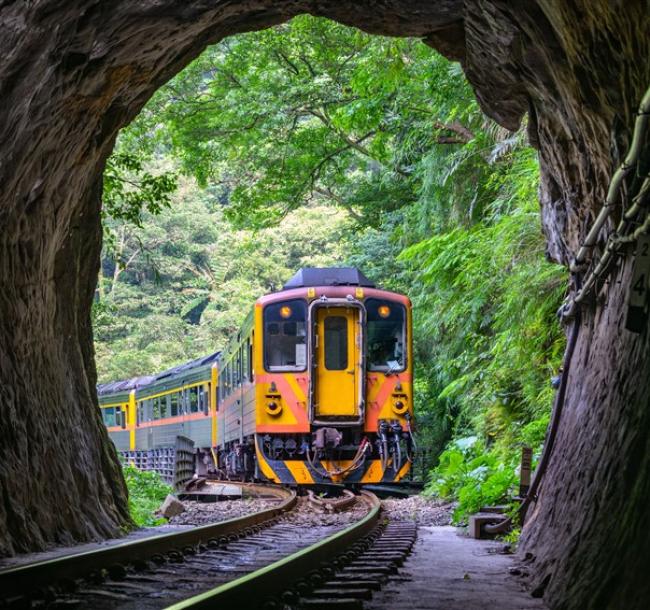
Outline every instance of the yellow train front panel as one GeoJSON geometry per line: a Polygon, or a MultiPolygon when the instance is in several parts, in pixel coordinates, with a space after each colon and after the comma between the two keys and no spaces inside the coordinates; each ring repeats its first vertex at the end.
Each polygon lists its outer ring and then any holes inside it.
{"type": "Polygon", "coordinates": [[[258,299],[254,314],[254,354],[256,414],[255,452],[258,474],[276,483],[311,484],[327,482],[368,483],[399,481],[409,473],[413,453],[412,326],[410,301],[405,296],[377,289],[367,282],[363,285],[314,285],[286,286],[284,291],[258,299]]]}

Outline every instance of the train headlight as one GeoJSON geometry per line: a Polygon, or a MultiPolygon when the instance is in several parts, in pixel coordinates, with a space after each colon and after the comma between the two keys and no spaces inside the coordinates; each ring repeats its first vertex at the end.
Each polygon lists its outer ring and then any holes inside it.
{"type": "Polygon", "coordinates": [[[265,409],[268,414],[274,417],[279,415],[282,411],[282,406],[279,402],[275,401],[270,401],[265,404],[265,409]]]}
{"type": "Polygon", "coordinates": [[[378,313],[380,317],[384,318],[388,318],[391,312],[390,306],[386,305],[382,305],[378,307],[378,313]]]}
{"type": "Polygon", "coordinates": [[[285,305],[280,308],[280,314],[283,319],[287,319],[291,316],[292,312],[292,311],[291,307],[285,305]]]}
{"type": "Polygon", "coordinates": [[[407,412],[408,408],[408,404],[407,404],[406,400],[399,399],[394,401],[392,408],[395,413],[399,415],[402,415],[407,412]]]}

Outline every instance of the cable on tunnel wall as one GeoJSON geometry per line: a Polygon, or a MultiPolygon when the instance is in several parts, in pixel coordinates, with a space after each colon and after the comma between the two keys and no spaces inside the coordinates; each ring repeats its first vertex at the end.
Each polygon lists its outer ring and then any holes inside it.
{"type": "MultiPolygon", "coordinates": [[[[618,226],[608,237],[603,255],[588,274],[581,289],[572,297],[568,298],[558,313],[562,319],[569,319],[575,316],[578,307],[595,288],[597,281],[609,270],[617,252],[623,245],[632,243],[642,234],[650,230],[650,221],[647,217],[642,225],[630,233],[635,217],[646,208],[646,196],[650,188],[650,175],[646,175],[639,191],[633,199],[630,208],[624,213],[618,226]]],[[[650,117],[650,86],[642,99],[637,113],[632,142],[626,158],[613,175],[604,204],[570,267],[573,273],[584,271],[587,266],[587,254],[596,245],[600,231],[609,217],[618,198],[624,179],[638,163],[641,155],[650,117]]]]}
{"type": "MultiPolygon", "coordinates": [[[[570,267],[574,280],[574,297],[569,296],[558,312],[560,319],[567,321],[572,320],[573,324],[564,355],[560,385],[557,392],[551,421],[541,457],[530,488],[518,510],[522,525],[531,504],[537,500],[538,493],[551,457],[565,402],[571,363],[577,342],[582,317],[580,307],[588,295],[595,289],[598,279],[602,277],[609,271],[618,251],[622,246],[633,243],[642,235],[650,231],[650,213],[636,229],[632,230],[638,214],[647,208],[648,200],[647,196],[650,192],[650,174],[645,175],[643,181],[628,210],[624,213],[618,226],[608,237],[603,255],[587,275],[583,284],[581,274],[588,268],[587,254],[596,245],[599,234],[619,197],[619,193],[625,178],[638,163],[642,153],[650,116],[650,86],[646,91],[639,106],[635,123],[633,138],[627,156],[612,177],[605,202],[592,227],[586,237],[570,267]]],[[[486,533],[495,534],[506,532],[512,523],[512,517],[507,518],[499,523],[484,525],[486,533]]]]}

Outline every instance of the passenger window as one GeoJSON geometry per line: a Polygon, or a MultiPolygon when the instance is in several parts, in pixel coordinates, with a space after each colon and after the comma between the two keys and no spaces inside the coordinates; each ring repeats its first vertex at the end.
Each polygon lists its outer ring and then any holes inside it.
{"type": "Polygon", "coordinates": [[[113,427],[116,425],[115,408],[113,407],[109,407],[102,409],[103,420],[106,427],[113,427]]]}
{"type": "Polygon", "coordinates": [[[248,372],[247,370],[248,366],[247,357],[248,353],[247,350],[246,343],[243,343],[240,347],[240,359],[241,363],[240,376],[240,384],[243,385],[248,376],[248,372]]]}
{"type": "Polygon", "coordinates": [[[209,392],[210,384],[204,384],[206,385],[197,387],[197,393],[198,407],[205,415],[209,414],[209,392]]]}
{"type": "Polygon", "coordinates": [[[199,404],[198,387],[189,388],[188,393],[190,413],[199,413],[199,404]]]}
{"type": "Polygon", "coordinates": [[[348,363],[348,343],[347,318],[340,316],[327,316],[324,321],[324,348],[325,368],[329,370],[343,370],[347,369],[348,363]]]}
{"type": "Polygon", "coordinates": [[[249,340],[248,344],[249,362],[249,381],[253,382],[254,375],[253,366],[253,349],[252,336],[249,340]]]}
{"type": "Polygon", "coordinates": [[[170,417],[174,417],[179,415],[179,395],[176,393],[172,393],[170,396],[170,417]]]}

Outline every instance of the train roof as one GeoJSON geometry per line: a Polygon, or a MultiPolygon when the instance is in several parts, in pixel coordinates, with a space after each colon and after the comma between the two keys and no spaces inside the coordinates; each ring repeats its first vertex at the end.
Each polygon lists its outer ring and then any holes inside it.
{"type": "Polygon", "coordinates": [[[98,396],[117,394],[128,392],[134,389],[147,385],[152,382],[155,378],[154,376],[141,376],[123,380],[119,380],[97,385],[97,390],[98,396]]]}
{"type": "Polygon", "coordinates": [[[152,378],[152,382],[156,382],[163,379],[174,377],[200,367],[216,362],[219,358],[221,352],[219,351],[185,363],[170,368],[156,375],[152,378]]]}
{"type": "Polygon", "coordinates": [[[283,287],[283,290],[308,287],[327,286],[356,286],[372,288],[376,288],[376,285],[365,276],[362,272],[355,268],[349,267],[315,268],[310,267],[300,269],[283,287]]]}
{"type": "Polygon", "coordinates": [[[128,396],[129,392],[133,390],[139,390],[168,382],[202,369],[211,365],[218,360],[221,352],[216,352],[170,368],[162,372],[152,376],[143,376],[101,384],[97,386],[97,392],[99,397],[105,399],[111,397],[128,396]]]}

